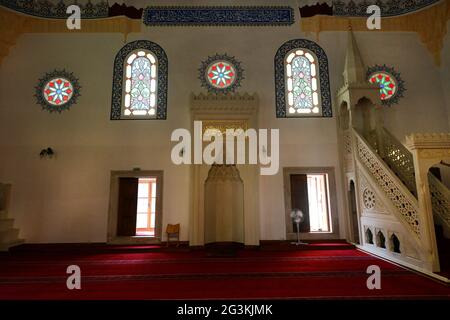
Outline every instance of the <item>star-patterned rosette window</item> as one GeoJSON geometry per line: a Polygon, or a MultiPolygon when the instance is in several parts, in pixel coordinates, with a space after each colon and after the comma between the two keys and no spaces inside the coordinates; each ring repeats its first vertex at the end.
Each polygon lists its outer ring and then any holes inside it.
{"type": "Polygon", "coordinates": [[[207,73],[207,77],[211,85],[217,88],[224,88],[228,87],[232,85],[236,78],[236,72],[234,68],[231,64],[226,61],[217,61],[211,65],[208,69],[207,73]]]}
{"type": "Polygon", "coordinates": [[[399,73],[392,68],[385,65],[381,66],[375,66],[368,69],[367,76],[368,80],[370,83],[378,85],[380,89],[380,97],[383,104],[389,106],[393,104],[398,103],[399,98],[403,97],[403,94],[405,90],[404,86],[404,82],[401,78],[399,73]]]}
{"type": "Polygon", "coordinates": [[[73,94],[73,87],[69,80],[62,78],[57,78],[50,80],[47,84],[44,89],[44,95],[48,103],[58,106],[63,104],[69,101],[73,94]]]}
{"type": "Polygon", "coordinates": [[[41,105],[46,110],[53,112],[55,111],[60,112],[69,108],[72,104],[76,103],[77,97],[78,99],[80,87],[77,80],[72,73],[69,73],[64,70],[60,71],[56,70],[46,74],[43,78],[39,80],[38,86],[36,86],[36,93],[37,103],[41,105]]]}
{"type": "Polygon", "coordinates": [[[199,70],[199,77],[201,81],[201,85],[206,88],[210,92],[218,94],[223,93],[234,92],[240,85],[240,83],[243,78],[243,70],[237,60],[230,56],[217,54],[214,56],[210,57],[205,61],[203,61],[199,70]]]}

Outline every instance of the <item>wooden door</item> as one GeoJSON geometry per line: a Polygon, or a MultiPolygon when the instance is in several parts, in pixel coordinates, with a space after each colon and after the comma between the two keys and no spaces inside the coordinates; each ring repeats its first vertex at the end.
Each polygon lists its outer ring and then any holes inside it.
{"type": "MultiPolygon", "coordinates": [[[[298,209],[302,211],[304,215],[304,221],[300,225],[300,232],[310,232],[309,211],[308,193],[307,180],[307,174],[294,174],[290,176],[291,198],[291,209],[298,209]]],[[[293,231],[297,233],[296,223],[293,222],[293,231]]]]}
{"type": "Polygon", "coordinates": [[[117,236],[135,236],[136,232],[137,204],[138,187],[139,179],[137,178],[119,178],[119,192],[118,209],[118,213],[117,236]]]}

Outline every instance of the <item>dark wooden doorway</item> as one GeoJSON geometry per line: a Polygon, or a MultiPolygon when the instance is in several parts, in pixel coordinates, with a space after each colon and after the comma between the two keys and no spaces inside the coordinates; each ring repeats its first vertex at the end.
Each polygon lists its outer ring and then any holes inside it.
{"type": "Polygon", "coordinates": [[[360,244],[359,227],[357,211],[357,205],[356,192],[355,185],[353,181],[351,181],[350,184],[349,197],[349,201],[350,217],[352,226],[353,240],[355,243],[360,244]]]}
{"type": "Polygon", "coordinates": [[[130,177],[123,177],[119,179],[119,188],[118,211],[117,236],[135,236],[136,232],[137,205],[138,193],[138,188],[139,178],[130,177]]]}
{"type": "MultiPolygon", "coordinates": [[[[298,209],[302,211],[304,215],[304,221],[300,223],[300,232],[310,232],[309,210],[308,193],[307,174],[290,174],[291,199],[291,207],[293,210],[298,209]]],[[[297,225],[293,221],[293,231],[297,233],[297,225]]]]}

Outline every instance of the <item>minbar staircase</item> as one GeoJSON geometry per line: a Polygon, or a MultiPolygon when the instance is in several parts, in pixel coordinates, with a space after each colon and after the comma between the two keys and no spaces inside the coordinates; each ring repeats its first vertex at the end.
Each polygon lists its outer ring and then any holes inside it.
{"type": "Polygon", "coordinates": [[[8,212],[9,202],[11,191],[11,184],[0,184],[0,251],[6,251],[10,248],[21,244],[25,241],[23,239],[19,239],[19,229],[14,228],[14,219],[8,217],[8,212]]]}
{"type": "MultiPolygon", "coordinates": [[[[383,162],[411,194],[416,200],[418,195],[417,191],[413,156],[410,151],[385,128],[380,128],[366,135],[365,138],[367,143],[366,147],[370,148],[372,152],[376,153],[383,162]]],[[[433,213],[433,219],[435,224],[436,240],[439,254],[439,258],[441,273],[448,277],[450,274],[450,190],[430,172],[428,174],[428,180],[431,200],[433,213]]]]}

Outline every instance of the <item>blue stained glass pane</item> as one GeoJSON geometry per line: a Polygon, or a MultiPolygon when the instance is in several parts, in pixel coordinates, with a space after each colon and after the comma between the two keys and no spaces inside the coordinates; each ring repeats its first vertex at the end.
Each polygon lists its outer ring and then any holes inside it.
{"type": "Polygon", "coordinates": [[[293,84],[294,106],[297,109],[309,109],[313,108],[313,101],[312,97],[313,91],[311,86],[312,82],[311,73],[311,63],[306,57],[302,56],[296,56],[292,61],[292,72],[293,84]]]}
{"type": "Polygon", "coordinates": [[[132,66],[131,85],[131,99],[130,110],[150,110],[150,88],[151,80],[150,76],[151,72],[151,64],[148,58],[144,57],[138,57],[132,62],[132,66]]]}

